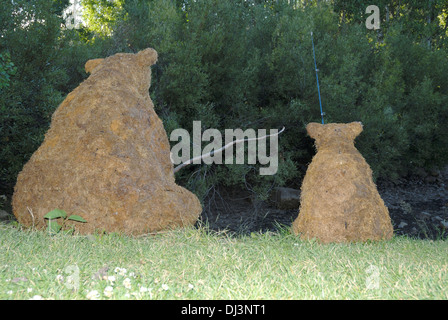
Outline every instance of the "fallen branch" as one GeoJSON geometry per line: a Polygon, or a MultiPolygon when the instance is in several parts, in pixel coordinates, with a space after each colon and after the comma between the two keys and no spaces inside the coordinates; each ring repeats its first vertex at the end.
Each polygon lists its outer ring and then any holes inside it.
{"type": "Polygon", "coordinates": [[[233,141],[224,146],[217,150],[213,150],[210,152],[204,155],[198,156],[190,159],[182,163],[174,168],[174,173],[178,172],[179,170],[197,160],[201,160],[205,158],[209,157],[226,149],[235,144],[242,142],[265,139],[265,138],[278,135],[284,131],[286,127],[283,127],[282,130],[276,133],[268,135],[266,135],[262,137],[245,139],[241,139],[233,141]]]}

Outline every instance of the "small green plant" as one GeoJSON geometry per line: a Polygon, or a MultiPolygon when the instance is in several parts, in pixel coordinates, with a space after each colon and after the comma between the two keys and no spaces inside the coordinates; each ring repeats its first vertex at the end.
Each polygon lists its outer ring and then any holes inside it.
{"type": "MultiPolygon", "coordinates": [[[[64,210],[58,209],[54,209],[46,214],[43,218],[48,219],[48,231],[53,234],[57,234],[59,232],[63,229],[65,229],[65,225],[68,220],[76,221],[79,222],[84,223],[88,222],[85,219],[78,215],[73,215],[67,216],[67,214],[64,210]],[[59,224],[55,221],[60,218],[64,219],[62,225],[59,224]]],[[[69,233],[73,232],[73,227],[65,231],[65,232],[69,233]]]]}

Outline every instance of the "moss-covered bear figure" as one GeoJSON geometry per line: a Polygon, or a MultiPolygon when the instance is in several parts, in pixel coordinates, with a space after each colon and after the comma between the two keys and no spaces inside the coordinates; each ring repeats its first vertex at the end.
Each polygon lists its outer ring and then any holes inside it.
{"type": "Polygon", "coordinates": [[[156,113],[148,91],[151,79],[151,67],[157,60],[157,52],[149,48],[135,54],[120,53],[104,59],[89,60],[84,68],[92,74],[72,92],[66,98],[53,114],[50,128],[42,144],[19,174],[13,197],[13,212],[21,224],[42,228],[46,227],[45,214],[56,208],[65,210],[69,216],[75,214],[84,218],[88,223],[68,221],[79,233],[91,233],[96,231],[117,232],[135,235],[194,224],[202,210],[201,204],[195,195],[175,183],[173,168],[170,158],[170,144],[162,123],[156,113]]]}
{"type": "Polygon", "coordinates": [[[311,123],[307,125],[307,131],[310,137],[314,139],[317,152],[307,170],[301,189],[301,203],[298,217],[293,223],[293,232],[306,239],[315,238],[322,243],[337,242],[346,242],[390,239],[393,235],[393,230],[388,210],[380,196],[372,178],[372,170],[354,145],[354,139],[364,130],[360,121],[346,124],[342,123],[333,123],[327,124],[311,123]]]}

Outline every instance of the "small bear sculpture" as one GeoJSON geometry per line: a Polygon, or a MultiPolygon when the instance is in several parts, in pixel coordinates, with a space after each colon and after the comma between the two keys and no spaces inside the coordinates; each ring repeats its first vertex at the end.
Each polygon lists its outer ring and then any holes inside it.
{"type": "Polygon", "coordinates": [[[79,215],[88,222],[82,223],[67,220],[67,225],[84,234],[98,231],[115,232],[136,235],[195,224],[202,209],[200,202],[194,194],[176,184],[170,154],[169,141],[161,120],[156,113],[148,92],[151,79],[151,67],[157,60],[157,52],[149,47],[135,54],[119,53],[107,58],[86,61],[85,69],[92,74],[69,94],[53,114],[51,124],[42,144],[26,164],[18,177],[13,197],[13,213],[21,224],[44,229],[47,225],[43,215],[54,209],[62,209],[69,215],[79,215]]]}
{"type": "Polygon", "coordinates": [[[393,229],[388,210],[380,196],[372,178],[372,170],[354,145],[354,139],[362,132],[363,126],[359,121],[346,124],[340,123],[321,124],[317,123],[309,123],[306,128],[310,137],[314,139],[317,152],[307,170],[301,189],[301,202],[299,214],[292,227],[294,233],[305,239],[310,239],[314,238],[323,243],[338,242],[347,242],[390,239],[393,235],[393,229]]]}

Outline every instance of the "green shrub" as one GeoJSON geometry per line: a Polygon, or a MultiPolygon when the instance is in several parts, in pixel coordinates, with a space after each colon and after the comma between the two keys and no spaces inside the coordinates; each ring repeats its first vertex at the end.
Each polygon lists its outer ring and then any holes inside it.
{"type": "Polygon", "coordinates": [[[239,1],[128,0],[111,3],[101,0],[84,1],[88,6],[87,25],[79,30],[61,30],[61,10],[64,1],[3,1],[0,14],[0,111],[0,151],[1,189],[12,190],[18,172],[42,141],[53,111],[66,95],[86,77],[83,68],[86,60],[122,52],[135,52],[147,47],[154,47],[159,53],[159,60],[152,70],[151,96],[168,133],[177,128],[183,128],[191,132],[193,121],[201,120],[203,130],[215,128],[223,132],[227,129],[287,129],[279,137],[279,169],[275,176],[259,176],[258,165],[189,165],[177,174],[178,181],[202,196],[218,185],[245,187],[263,199],[269,189],[276,185],[289,185],[299,187],[298,183],[314,153],[313,140],[307,137],[305,127],[307,123],[321,121],[310,34],[313,30],[325,122],[341,122],[362,121],[365,129],[356,141],[356,145],[373,169],[375,177],[393,179],[410,173],[417,167],[432,167],[448,163],[447,134],[448,72],[446,14],[448,7],[446,1],[436,0],[423,7],[416,1],[408,0],[393,4],[380,1],[381,29],[376,31],[365,28],[365,1],[346,1],[239,1]],[[27,21],[27,12],[33,13],[37,19],[27,21]],[[26,10],[16,11],[17,6],[23,6],[26,10]]]}

